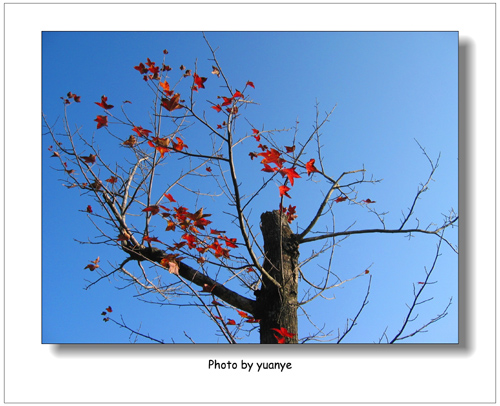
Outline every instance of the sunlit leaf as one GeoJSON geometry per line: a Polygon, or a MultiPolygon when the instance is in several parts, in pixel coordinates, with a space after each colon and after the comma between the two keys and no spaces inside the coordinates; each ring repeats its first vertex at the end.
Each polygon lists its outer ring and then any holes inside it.
{"type": "Polygon", "coordinates": [[[297,174],[294,167],[290,168],[284,168],[280,170],[280,172],[283,177],[286,176],[287,176],[292,186],[294,185],[294,179],[296,178],[300,178],[300,175],[297,174]]]}
{"type": "Polygon", "coordinates": [[[172,196],[171,194],[166,194],[165,192],[164,196],[171,202],[176,202],[176,201],[172,196]]]}
{"type": "Polygon", "coordinates": [[[212,66],[213,69],[211,73],[217,75],[219,77],[220,77],[220,73],[219,69],[215,66],[212,66]]]}
{"type": "Polygon", "coordinates": [[[308,176],[309,175],[314,172],[319,172],[315,166],[314,167],[315,159],[310,159],[306,164],[306,168],[308,176]]]}
{"type": "Polygon", "coordinates": [[[144,129],[140,126],[138,127],[136,126],[132,128],[132,131],[136,132],[136,134],[140,137],[148,137],[149,135],[152,131],[144,129]]]}
{"type": "Polygon", "coordinates": [[[194,73],[193,76],[194,82],[198,88],[205,88],[204,84],[207,80],[207,78],[205,77],[201,77],[196,74],[198,73],[194,73]]]}
{"type": "Polygon", "coordinates": [[[280,329],[274,328],[270,329],[277,332],[284,337],[292,338],[293,337],[297,334],[293,333],[290,333],[285,327],[281,327],[280,329]]]}

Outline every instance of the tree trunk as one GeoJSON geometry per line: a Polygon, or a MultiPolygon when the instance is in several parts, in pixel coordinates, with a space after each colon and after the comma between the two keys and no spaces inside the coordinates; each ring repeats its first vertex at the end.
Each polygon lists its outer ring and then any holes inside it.
{"type": "Polygon", "coordinates": [[[257,313],[256,318],[260,318],[260,344],[276,344],[282,336],[272,328],[286,328],[288,332],[294,334],[293,338],[285,338],[285,343],[298,343],[297,295],[298,291],[298,263],[299,251],[295,236],[288,224],[286,217],[277,211],[268,212],[261,214],[261,227],[264,243],[265,258],[263,266],[270,276],[281,285],[281,290],[263,274],[261,290],[256,292],[257,300],[257,313]]]}

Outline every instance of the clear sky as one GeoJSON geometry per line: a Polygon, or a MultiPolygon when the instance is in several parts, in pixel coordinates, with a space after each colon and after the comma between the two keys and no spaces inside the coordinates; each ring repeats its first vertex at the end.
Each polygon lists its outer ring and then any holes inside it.
{"type": "MultiPolygon", "coordinates": [[[[326,169],[335,178],[345,171],[366,168],[367,176],[384,180],[380,183],[358,188],[360,199],[370,198],[379,212],[386,212],[385,221],[388,228],[397,228],[403,215],[411,205],[420,182],[426,182],[430,166],[415,140],[435,159],[441,154],[440,164],[429,189],[417,203],[416,216],[423,227],[432,222],[439,223],[452,207],[458,213],[458,32],[399,33],[393,32],[362,33],[308,32],[207,32],[206,36],[217,52],[218,60],[231,83],[239,90],[250,79],[256,86],[248,92],[257,104],[243,112],[251,125],[240,119],[238,130],[249,133],[253,127],[264,130],[290,128],[299,120],[299,137],[309,135],[315,120],[315,104],[319,103],[321,114],[337,105],[328,125],[322,129],[326,169]]],[[[83,287],[96,276],[83,268],[99,255],[104,271],[125,258],[124,252],[93,245],[83,245],[75,241],[95,237],[97,232],[82,211],[93,202],[89,196],[80,196],[77,190],[64,188],[47,148],[54,143],[49,137],[43,137],[43,343],[129,342],[129,334],[115,325],[102,322],[101,311],[111,304],[114,318],[123,317],[127,325],[166,342],[189,342],[184,331],[197,342],[212,342],[218,339],[209,320],[198,309],[147,304],[133,298],[134,289],[118,290],[105,280],[86,291],[83,287]]],[[[93,135],[104,150],[112,146],[107,132],[96,131],[94,118],[103,111],[94,104],[104,94],[118,107],[123,100],[132,100],[128,111],[147,128],[152,94],[133,66],[148,59],[162,61],[164,48],[169,51],[166,62],[176,70],[182,64],[193,68],[195,61],[201,76],[207,76],[206,92],[199,95],[200,102],[216,96],[221,91],[211,71],[210,52],[200,32],[107,33],[45,32],[43,36],[42,103],[50,124],[63,113],[60,97],[71,91],[81,96],[82,103],[69,106],[70,121],[89,137],[93,135]]],[[[402,325],[408,304],[413,301],[413,285],[423,280],[434,259],[437,237],[417,235],[410,240],[402,235],[372,235],[352,236],[336,247],[333,265],[336,274],[347,280],[369,267],[372,281],[369,303],[345,342],[377,342],[386,330],[390,338],[402,325]]],[[[458,256],[444,245],[432,281],[438,281],[424,290],[424,298],[435,298],[417,308],[419,315],[406,332],[410,332],[440,313],[453,297],[448,316],[407,342],[458,342],[458,256]]],[[[329,331],[343,328],[347,319],[355,316],[365,296],[368,277],[361,277],[327,293],[330,300],[318,299],[307,307],[314,322],[329,331]]],[[[323,182],[305,182],[290,191],[299,216],[292,228],[305,224],[316,209],[315,203],[329,187],[323,182]]],[[[380,228],[377,218],[356,206],[345,203],[334,206],[337,231],[354,223],[353,229],[380,228]]],[[[243,186],[249,190],[265,175],[258,164],[243,155],[237,166],[243,186]]],[[[279,198],[267,193],[254,206],[251,218],[257,228],[260,213],[278,208],[279,198]]],[[[208,134],[198,127],[186,135],[186,142],[193,150],[208,134]]],[[[313,278],[328,261],[328,256],[302,270],[313,278]]],[[[299,337],[315,332],[304,316],[299,316],[299,337]]],[[[258,332],[254,331],[249,337],[243,336],[242,342],[259,342],[258,332]]],[[[447,231],[447,239],[458,244],[457,229],[447,231]]],[[[205,211],[214,214],[222,206],[215,200],[205,211]]],[[[304,245],[300,250],[305,259],[315,247],[304,245]]],[[[207,110],[207,119],[217,121],[216,112],[207,110]]],[[[289,145],[293,132],[283,136],[283,145],[289,145]]]]}

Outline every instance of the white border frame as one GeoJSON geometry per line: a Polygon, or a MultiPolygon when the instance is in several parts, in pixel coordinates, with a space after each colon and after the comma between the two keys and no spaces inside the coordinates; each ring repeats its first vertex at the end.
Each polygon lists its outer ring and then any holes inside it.
{"type": "Polygon", "coordinates": [[[90,4],[4,4],[5,166],[5,286],[4,377],[6,402],[78,402],[161,403],[212,402],[221,403],[282,402],[389,403],[492,402],[496,401],[495,382],[495,233],[491,223],[495,199],[495,40],[496,4],[205,4],[90,4]],[[254,30],[319,31],[459,31],[460,47],[467,55],[467,70],[460,95],[467,98],[461,126],[461,159],[467,166],[460,171],[461,259],[461,294],[460,321],[461,344],[457,346],[314,346],[289,349],[275,346],[221,346],[41,345],[41,258],[41,212],[36,205],[41,202],[40,167],[40,103],[41,31],[52,30],[162,31],[166,29],[187,31],[254,30]],[[208,371],[208,359],[255,362],[270,361],[292,362],[294,369],[282,372],[208,371]],[[34,255],[30,262],[17,260],[28,243],[34,255]]]}

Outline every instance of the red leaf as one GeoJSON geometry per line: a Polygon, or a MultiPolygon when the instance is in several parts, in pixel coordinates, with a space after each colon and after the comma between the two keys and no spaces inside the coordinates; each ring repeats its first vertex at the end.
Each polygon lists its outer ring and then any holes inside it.
{"type": "Polygon", "coordinates": [[[241,311],[237,311],[238,314],[243,318],[249,318],[249,315],[245,312],[241,311]]]}
{"type": "Polygon", "coordinates": [[[279,187],[280,197],[285,196],[289,198],[291,198],[288,194],[287,192],[291,189],[284,185],[283,185],[279,187]]]}
{"type": "Polygon", "coordinates": [[[171,96],[173,94],[173,90],[170,90],[170,88],[169,84],[165,79],[165,82],[161,82],[159,83],[166,95],[171,96]]]}
{"type": "Polygon", "coordinates": [[[284,327],[279,328],[281,329],[273,328],[271,329],[275,331],[276,331],[281,335],[285,337],[293,338],[296,334],[288,332],[288,330],[284,327]]]}
{"type": "Polygon", "coordinates": [[[91,205],[88,205],[86,210],[88,213],[92,213],[93,212],[92,209],[91,205]]]}
{"type": "Polygon", "coordinates": [[[232,319],[228,319],[227,323],[225,324],[230,325],[236,325],[236,322],[232,319]]]}
{"type": "Polygon", "coordinates": [[[312,159],[306,163],[306,168],[308,176],[309,175],[314,172],[320,172],[317,169],[314,165],[315,160],[313,159],[312,159]]]}
{"type": "Polygon", "coordinates": [[[211,229],[210,232],[212,234],[217,234],[219,235],[224,233],[227,231],[222,231],[214,229],[211,229]]]}
{"type": "Polygon", "coordinates": [[[285,338],[283,337],[279,337],[275,335],[274,336],[277,340],[278,344],[285,344],[285,338]]]}
{"type": "Polygon", "coordinates": [[[282,168],[283,164],[285,161],[281,157],[281,153],[278,151],[274,149],[270,149],[270,150],[259,153],[258,155],[263,157],[264,159],[260,162],[263,164],[268,164],[272,163],[276,164],[279,168],[282,168]]]}
{"type": "Polygon", "coordinates": [[[139,65],[134,67],[134,69],[135,69],[141,73],[142,74],[144,74],[148,72],[148,68],[146,68],[144,64],[141,62],[139,65]]]}
{"type": "Polygon", "coordinates": [[[237,239],[235,238],[230,239],[224,236],[224,240],[226,245],[227,246],[231,248],[237,248],[237,245],[235,244],[237,239]]]}
{"type": "Polygon", "coordinates": [[[364,274],[365,272],[365,274],[369,274],[369,270],[365,270],[364,274]]]}
{"type": "Polygon", "coordinates": [[[227,106],[231,104],[233,100],[233,98],[231,98],[223,97],[224,102],[220,105],[223,106],[227,106]]]}
{"type": "Polygon", "coordinates": [[[247,81],[246,85],[251,87],[255,89],[255,87],[253,83],[254,82],[248,81],[247,81]]]}
{"type": "Polygon", "coordinates": [[[111,306],[110,306],[105,309],[108,313],[111,313],[113,311],[111,306]]]}
{"type": "Polygon", "coordinates": [[[178,137],[176,137],[177,143],[176,143],[172,141],[173,148],[177,151],[182,151],[183,148],[187,148],[189,147],[185,144],[184,144],[183,140],[178,137]]]}
{"type": "Polygon", "coordinates": [[[161,241],[156,238],[158,237],[154,237],[144,236],[143,239],[143,241],[150,242],[157,242],[161,243],[161,241]]]}
{"type": "Polygon", "coordinates": [[[112,109],[115,106],[107,104],[107,97],[103,95],[102,97],[101,95],[101,101],[100,103],[96,102],[94,103],[101,107],[105,109],[106,110],[112,109]]]}
{"type": "Polygon", "coordinates": [[[282,208],[281,203],[280,205],[280,209],[283,213],[287,215],[287,219],[288,223],[292,223],[294,219],[295,219],[299,216],[296,215],[296,206],[289,205],[288,209],[286,208],[282,208]]]}
{"type": "Polygon", "coordinates": [[[261,170],[261,171],[268,172],[272,173],[277,171],[280,168],[274,167],[274,168],[268,165],[269,164],[264,164],[264,168],[262,169],[261,170]]]}
{"type": "Polygon", "coordinates": [[[254,134],[258,134],[260,131],[256,129],[252,129],[252,130],[254,134]]]}
{"type": "Polygon", "coordinates": [[[424,285],[426,283],[424,282],[418,282],[418,284],[420,284],[424,285]]]}
{"type": "Polygon", "coordinates": [[[87,265],[84,269],[90,269],[90,271],[94,271],[95,269],[99,268],[99,265],[95,264],[91,264],[87,265]]]}
{"type": "Polygon", "coordinates": [[[104,126],[108,126],[108,117],[106,116],[98,115],[96,119],[94,121],[98,122],[97,123],[97,129],[99,129],[104,126]]]}
{"type": "Polygon", "coordinates": [[[290,147],[289,146],[285,146],[287,154],[288,153],[293,153],[295,149],[295,145],[290,147]]]}
{"type": "Polygon", "coordinates": [[[292,186],[294,185],[294,178],[300,178],[300,175],[297,174],[295,170],[295,168],[283,168],[285,169],[281,169],[280,172],[283,177],[286,176],[287,176],[292,186]]]}
{"type": "Polygon", "coordinates": [[[136,132],[136,134],[140,137],[148,137],[149,135],[152,131],[144,129],[140,126],[138,127],[134,127],[133,126],[132,131],[136,132]]]}
{"type": "Polygon", "coordinates": [[[243,94],[241,92],[237,91],[233,94],[232,98],[234,99],[235,98],[244,98],[243,94]]]}
{"type": "Polygon", "coordinates": [[[212,108],[218,112],[220,112],[222,110],[221,106],[217,104],[218,105],[211,106],[211,108],[212,108]]]}
{"type": "Polygon", "coordinates": [[[197,240],[195,236],[191,234],[184,234],[182,237],[182,239],[186,240],[189,248],[196,248],[197,242],[197,240]]]}
{"type": "Polygon", "coordinates": [[[338,203],[342,202],[346,200],[347,200],[347,196],[340,196],[334,200],[336,201],[334,202],[338,203]]]}
{"type": "Polygon", "coordinates": [[[111,177],[105,180],[105,181],[113,184],[117,182],[117,177],[113,176],[111,176],[111,177]]]}
{"type": "Polygon", "coordinates": [[[372,203],[376,203],[376,202],[369,199],[365,199],[367,200],[362,200],[362,202],[364,202],[368,204],[372,203]]]}
{"type": "Polygon", "coordinates": [[[93,261],[89,261],[92,263],[88,265],[83,269],[90,269],[90,271],[94,271],[95,269],[99,268],[98,261],[99,263],[100,257],[97,257],[97,259],[93,261]]]}
{"type": "Polygon", "coordinates": [[[201,77],[196,74],[198,73],[194,73],[193,75],[194,83],[200,88],[205,88],[204,86],[204,82],[208,79],[205,77],[201,77]]]}
{"type": "Polygon", "coordinates": [[[142,210],[144,212],[151,212],[152,215],[154,215],[158,214],[159,210],[159,206],[155,205],[151,205],[153,206],[149,206],[142,210]]]}
{"type": "Polygon", "coordinates": [[[164,194],[165,197],[171,202],[176,202],[176,201],[172,196],[171,194],[164,194]]]}

